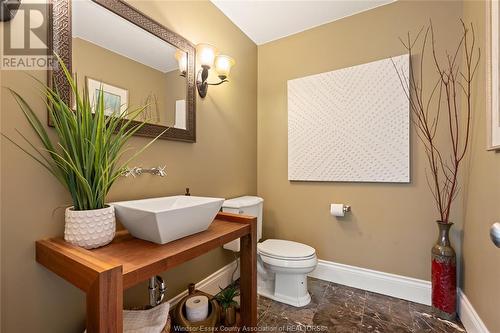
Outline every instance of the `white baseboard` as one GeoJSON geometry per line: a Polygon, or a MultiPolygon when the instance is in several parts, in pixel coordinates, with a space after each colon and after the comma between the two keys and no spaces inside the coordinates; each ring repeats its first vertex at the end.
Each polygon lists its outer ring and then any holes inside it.
{"type": "Polygon", "coordinates": [[[466,296],[459,288],[458,293],[458,313],[463,325],[468,333],[489,333],[489,331],[479,316],[466,296]]]}
{"type": "MultiPolygon", "coordinates": [[[[196,284],[196,289],[200,290],[209,294],[214,295],[220,291],[219,287],[225,288],[231,283],[232,279],[232,275],[236,267],[239,263],[239,259],[238,259],[223,267],[217,271],[196,284]]],[[[180,300],[188,294],[187,289],[185,291],[169,300],[168,301],[171,307],[175,306],[180,300]]],[[[235,279],[239,279],[240,274],[239,268],[235,274],[235,279]]]]}
{"type": "Polygon", "coordinates": [[[411,301],[427,305],[431,305],[431,283],[428,281],[382,272],[323,260],[318,260],[318,266],[309,276],[323,280],[349,286],[411,301]]]}

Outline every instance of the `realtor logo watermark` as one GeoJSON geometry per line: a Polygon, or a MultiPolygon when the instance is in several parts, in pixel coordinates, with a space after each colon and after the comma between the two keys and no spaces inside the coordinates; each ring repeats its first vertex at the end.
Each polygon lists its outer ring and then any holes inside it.
{"type": "Polygon", "coordinates": [[[14,18],[10,21],[4,23],[3,36],[3,51],[1,57],[1,70],[40,70],[51,69],[54,62],[54,57],[49,54],[47,39],[47,31],[48,17],[47,13],[48,7],[45,3],[25,3],[18,9],[14,18]]]}

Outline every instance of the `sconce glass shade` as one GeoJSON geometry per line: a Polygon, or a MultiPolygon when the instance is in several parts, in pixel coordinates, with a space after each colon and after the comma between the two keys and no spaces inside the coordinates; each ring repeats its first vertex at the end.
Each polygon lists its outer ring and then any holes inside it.
{"type": "Polygon", "coordinates": [[[209,44],[198,44],[196,47],[196,51],[199,63],[202,66],[212,67],[217,53],[217,49],[213,46],[209,44]]]}
{"type": "Polygon", "coordinates": [[[184,74],[185,76],[187,69],[187,53],[180,50],[177,50],[175,54],[175,57],[178,62],[179,70],[183,76],[184,74]]]}
{"type": "Polygon", "coordinates": [[[231,68],[235,65],[235,61],[232,57],[225,55],[218,55],[215,59],[215,70],[217,71],[219,78],[223,80],[227,78],[229,76],[231,68]]]}

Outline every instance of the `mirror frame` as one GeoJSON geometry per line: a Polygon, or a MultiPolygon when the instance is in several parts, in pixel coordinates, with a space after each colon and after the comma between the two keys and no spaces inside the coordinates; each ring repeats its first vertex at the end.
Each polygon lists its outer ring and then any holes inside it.
{"type": "MultiPolygon", "coordinates": [[[[185,38],[173,32],[143,13],[121,0],[91,0],[94,2],[179,49],[187,53],[188,59],[186,77],[186,84],[187,88],[186,95],[186,130],[171,127],[158,138],[162,139],[190,142],[196,142],[196,93],[195,70],[195,46],[185,38]]],[[[72,21],[71,0],[52,0],[50,3],[48,36],[49,54],[58,54],[71,73],[72,69],[72,21]]],[[[71,101],[71,89],[60,66],[54,64],[53,68],[48,71],[48,84],[52,89],[56,86],[64,101],[70,105],[71,101]]],[[[135,135],[146,137],[156,137],[165,130],[166,126],[146,123],[135,135]]],[[[48,125],[52,125],[47,111],[48,125]]]]}

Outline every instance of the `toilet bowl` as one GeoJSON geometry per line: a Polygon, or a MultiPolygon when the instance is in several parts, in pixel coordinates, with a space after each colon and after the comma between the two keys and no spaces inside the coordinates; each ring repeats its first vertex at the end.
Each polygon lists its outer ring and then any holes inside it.
{"type": "MultiPolygon", "coordinates": [[[[313,271],[317,264],[317,259],[315,249],[307,245],[287,240],[273,239],[269,239],[257,244],[257,289],[258,294],[271,299],[297,307],[301,307],[307,305],[312,300],[307,289],[307,274],[313,271]]],[[[257,236],[259,242],[262,234],[262,211],[263,199],[258,197],[245,196],[224,201],[222,207],[223,211],[232,213],[250,215],[257,217],[257,236]]],[[[239,240],[223,245],[226,249],[238,252],[240,248],[239,240]]]]}
{"type": "Polygon", "coordinates": [[[317,264],[317,259],[314,248],[307,245],[286,240],[270,239],[258,244],[258,266],[262,266],[258,270],[258,293],[263,296],[270,298],[277,301],[298,307],[304,306],[310,303],[311,299],[310,295],[307,289],[307,274],[313,271],[317,264]]]}

